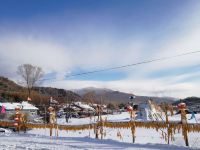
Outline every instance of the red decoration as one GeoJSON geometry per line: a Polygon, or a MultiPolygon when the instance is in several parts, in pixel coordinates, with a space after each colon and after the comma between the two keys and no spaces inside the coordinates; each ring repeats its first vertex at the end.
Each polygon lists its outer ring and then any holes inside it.
{"type": "Polygon", "coordinates": [[[133,110],[132,106],[127,106],[127,111],[130,111],[128,112],[132,111],[133,111],[133,110]]]}
{"type": "Polygon", "coordinates": [[[186,104],[184,103],[179,103],[178,106],[179,109],[186,109],[186,104]]]}
{"type": "Polygon", "coordinates": [[[29,98],[28,96],[27,101],[32,101],[30,97],[29,98]]]}

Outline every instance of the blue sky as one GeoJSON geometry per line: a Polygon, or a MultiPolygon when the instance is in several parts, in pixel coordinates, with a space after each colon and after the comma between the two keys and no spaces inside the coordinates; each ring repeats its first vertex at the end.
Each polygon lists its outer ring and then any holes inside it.
{"type": "Polygon", "coordinates": [[[189,55],[174,59],[117,70],[67,78],[65,76],[78,73],[96,70],[140,62],[146,60],[179,54],[192,51],[200,50],[200,46],[199,42],[200,36],[200,2],[196,0],[169,0],[165,1],[155,0],[146,0],[142,1],[134,0],[103,0],[99,1],[93,0],[27,0],[8,0],[4,1],[0,1],[0,74],[11,78],[16,81],[20,79],[16,74],[16,69],[18,65],[25,63],[41,66],[44,70],[46,74],[44,78],[56,78],[55,80],[45,81],[42,85],[70,89],[82,88],[90,86],[102,88],[109,88],[126,92],[130,92],[139,95],[170,96],[178,97],[195,96],[200,96],[198,91],[200,59],[200,54],[189,55]]]}

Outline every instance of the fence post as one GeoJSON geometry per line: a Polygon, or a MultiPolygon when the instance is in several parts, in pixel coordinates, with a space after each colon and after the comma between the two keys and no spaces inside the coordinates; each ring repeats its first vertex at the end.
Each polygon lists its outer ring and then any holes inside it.
{"type": "Polygon", "coordinates": [[[50,138],[52,136],[52,132],[53,128],[51,124],[50,125],[50,138]]]}
{"type": "Polygon", "coordinates": [[[187,125],[185,124],[186,125],[182,124],[183,134],[186,146],[189,146],[188,136],[187,131],[187,125]]]}
{"type": "Polygon", "coordinates": [[[182,134],[184,138],[186,146],[189,146],[188,138],[187,129],[187,123],[186,110],[185,112],[186,108],[186,104],[184,103],[180,103],[179,102],[178,107],[180,110],[181,114],[181,118],[182,130],[182,134]]]}
{"type": "Polygon", "coordinates": [[[99,132],[98,134],[99,128],[99,123],[97,121],[95,129],[95,138],[98,139],[98,136],[99,132]]]}
{"type": "Polygon", "coordinates": [[[167,142],[169,145],[170,141],[169,143],[170,137],[170,129],[168,115],[168,107],[166,103],[165,105],[165,109],[166,123],[168,128],[167,129],[167,135],[168,133],[167,137],[168,135],[167,142]]]}
{"type": "Polygon", "coordinates": [[[188,136],[187,129],[187,120],[186,113],[184,109],[182,109],[181,112],[181,116],[182,128],[182,132],[185,142],[186,146],[189,146],[188,136]]]}
{"type": "Polygon", "coordinates": [[[135,123],[133,121],[131,125],[132,137],[133,143],[135,143],[135,123]]]}
{"type": "Polygon", "coordinates": [[[101,124],[100,129],[101,139],[103,139],[103,121],[101,117],[101,119],[100,126],[101,124]]]}

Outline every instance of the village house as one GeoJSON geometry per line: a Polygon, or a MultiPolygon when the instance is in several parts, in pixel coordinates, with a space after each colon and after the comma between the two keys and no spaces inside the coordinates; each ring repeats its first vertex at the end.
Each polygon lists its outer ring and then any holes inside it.
{"type": "Polygon", "coordinates": [[[95,109],[89,105],[85,103],[81,102],[75,102],[69,105],[65,105],[67,106],[63,109],[67,112],[76,113],[80,116],[78,117],[86,117],[91,115],[95,113],[95,109]]]}
{"type": "Polygon", "coordinates": [[[19,107],[20,109],[21,107],[21,112],[27,114],[28,118],[28,120],[33,120],[37,115],[38,108],[31,104],[27,102],[23,101],[24,102],[18,103],[5,102],[1,103],[0,101],[0,109],[1,111],[4,106],[5,110],[5,113],[2,114],[1,112],[0,119],[10,119],[11,116],[15,114],[15,108],[19,107]]]}
{"type": "Polygon", "coordinates": [[[110,114],[114,113],[113,112],[113,111],[107,108],[107,105],[101,104],[102,105],[98,104],[91,104],[90,106],[94,108],[96,110],[98,105],[99,107],[100,105],[101,110],[101,114],[104,115],[109,113],[110,114]]]}

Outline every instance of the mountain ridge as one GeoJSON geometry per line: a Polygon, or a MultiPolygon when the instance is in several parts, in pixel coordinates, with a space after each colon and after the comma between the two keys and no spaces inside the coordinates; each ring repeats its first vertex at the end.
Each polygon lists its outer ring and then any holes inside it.
{"type": "Polygon", "coordinates": [[[92,93],[95,94],[96,100],[99,101],[103,98],[103,99],[107,99],[107,101],[110,101],[122,103],[126,103],[130,101],[130,99],[128,99],[132,96],[135,96],[135,99],[133,100],[136,104],[140,103],[144,103],[151,99],[158,103],[166,102],[169,103],[173,103],[176,99],[172,97],[163,97],[149,96],[145,96],[135,95],[131,93],[122,92],[109,89],[105,88],[99,88],[87,87],[89,88],[78,89],[73,91],[81,96],[83,96],[88,93],[92,93]]]}
{"type": "MultiPolygon", "coordinates": [[[[50,97],[52,97],[57,100],[61,103],[65,103],[73,101],[77,101],[77,100],[81,101],[83,99],[79,95],[71,91],[70,91],[63,89],[48,87],[34,87],[32,90],[31,95],[32,103],[37,104],[38,106],[38,104],[42,105],[43,104],[48,104],[49,102],[50,97]]],[[[24,87],[5,77],[0,76],[0,100],[2,101],[17,102],[22,101],[26,101],[28,96],[27,89],[24,87]]]]}
{"type": "MultiPolygon", "coordinates": [[[[52,97],[56,99],[61,103],[68,103],[74,101],[87,101],[86,95],[88,97],[88,93],[93,95],[92,97],[92,101],[97,102],[103,101],[103,103],[126,103],[130,102],[130,97],[134,95],[135,94],[118,91],[117,91],[105,88],[97,88],[91,87],[80,89],[75,89],[71,91],[69,90],[50,87],[34,87],[32,93],[32,97],[33,102],[37,103],[48,103],[49,98],[52,97]]],[[[27,92],[25,87],[19,85],[13,81],[9,79],[4,77],[0,77],[0,98],[8,99],[10,101],[15,101],[26,100],[27,98],[27,92]]],[[[138,104],[139,103],[143,103],[147,102],[150,98],[154,100],[155,102],[160,103],[162,102],[173,103],[175,99],[170,97],[162,97],[142,96],[136,95],[136,99],[133,99],[134,103],[138,104]]]]}

